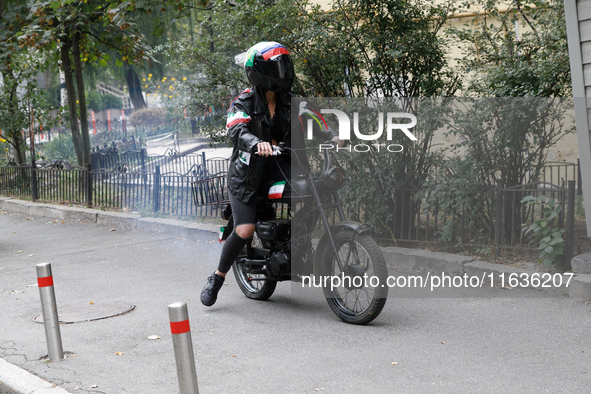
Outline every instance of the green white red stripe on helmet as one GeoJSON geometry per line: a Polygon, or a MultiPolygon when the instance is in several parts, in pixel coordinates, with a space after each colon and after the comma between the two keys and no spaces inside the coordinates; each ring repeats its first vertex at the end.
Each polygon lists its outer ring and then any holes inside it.
{"type": "Polygon", "coordinates": [[[255,56],[262,56],[264,60],[274,60],[276,57],[284,54],[289,55],[289,51],[282,45],[276,42],[260,42],[249,49],[246,57],[245,66],[253,66],[255,56]]]}

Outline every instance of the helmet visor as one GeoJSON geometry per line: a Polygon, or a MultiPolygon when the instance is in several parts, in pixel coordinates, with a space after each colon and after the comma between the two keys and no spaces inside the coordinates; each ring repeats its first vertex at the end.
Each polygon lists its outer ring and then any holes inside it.
{"type": "Polygon", "coordinates": [[[255,59],[253,63],[253,69],[258,73],[268,78],[279,80],[293,81],[294,77],[294,70],[292,61],[290,55],[281,55],[272,60],[255,59]]]}

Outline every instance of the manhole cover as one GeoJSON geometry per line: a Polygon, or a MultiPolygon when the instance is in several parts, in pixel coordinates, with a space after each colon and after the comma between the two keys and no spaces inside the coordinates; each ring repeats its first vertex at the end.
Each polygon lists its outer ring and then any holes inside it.
{"type": "MultiPolygon", "coordinates": [[[[125,314],[133,310],[135,306],[130,304],[114,303],[97,304],[93,303],[84,306],[66,307],[62,309],[58,306],[58,316],[60,324],[68,324],[89,321],[98,320],[117,316],[125,314]]],[[[43,323],[43,315],[41,314],[34,317],[34,321],[38,323],[43,323]]]]}

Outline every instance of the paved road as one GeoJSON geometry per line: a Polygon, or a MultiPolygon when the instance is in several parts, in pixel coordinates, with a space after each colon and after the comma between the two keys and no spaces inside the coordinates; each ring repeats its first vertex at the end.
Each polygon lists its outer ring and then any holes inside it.
{"type": "Polygon", "coordinates": [[[205,309],[197,299],[206,276],[213,270],[221,248],[213,234],[204,232],[198,239],[181,239],[170,235],[98,226],[93,224],[56,221],[41,217],[29,218],[8,212],[0,215],[0,357],[74,393],[176,393],[178,389],[166,305],[178,301],[188,302],[200,393],[358,393],[363,392],[404,393],[589,392],[591,351],[591,304],[560,297],[542,298],[539,292],[526,293],[532,298],[507,298],[507,290],[491,289],[487,298],[413,298],[389,299],[382,314],[372,325],[359,327],[340,323],[324,300],[291,295],[289,284],[282,284],[269,302],[256,302],[244,298],[232,277],[224,287],[216,306],[205,309]],[[59,310],[90,308],[115,302],[131,303],[137,308],[128,314],[101,320],[61,326],[64,349],[70,356],[63,361],[46,363],[40,359],[47,354],[43,326],[32,319],[41,312],[34,265],[51,261],[59,310]],[[151,335],[161,336],[160,340],[148,340],[151,335]]]}

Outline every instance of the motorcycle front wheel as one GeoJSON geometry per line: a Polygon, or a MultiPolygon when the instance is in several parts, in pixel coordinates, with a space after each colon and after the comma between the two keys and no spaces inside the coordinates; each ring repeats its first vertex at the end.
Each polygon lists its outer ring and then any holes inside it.
{"type": "Polygon", "coordinates": [[[356,234],[352,231],[344,231],[337,232],[334,238],[336,249],[343,269],[339,267],[332,244],[327,245],[322,256],[321,274],[323,278],[328,278],[323,289],[326,300],[333,311],[340,319],[347,323],[361,325],[371,322],[379,315],[385,304],[388,291],[387,282],[387,266],[383,255],[378,245],[369,234],[356,234]]]}
{"type": "MultiPolygon", "coordinates": [[[[233,265],[233,271],[239,287],[245,296],[251,299],[260,300],[267,300],[274,292],[277,285],[277,281],[269,279],[263,274],[256,274],[248,272],[241,263],[235,262],[233,265]]],[[[260,247],[262,246],[259,240],[255,233],[251,242],[252,247],[260,247]]],[[[242,257],[245,255],[249,257],[250,248],[246,245],[242,257]]]]}

